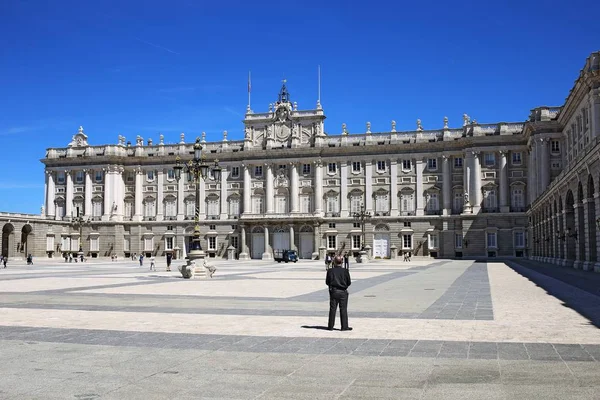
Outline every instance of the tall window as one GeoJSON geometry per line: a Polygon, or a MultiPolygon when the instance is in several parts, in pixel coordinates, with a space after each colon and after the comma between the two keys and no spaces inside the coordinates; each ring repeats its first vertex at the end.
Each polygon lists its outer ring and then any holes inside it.
{"type": "Polygon", "coordinates": [[[280,193],[275,196],[275,201],[276,213],[284,214],[288,212],[287,201],[287,195],[283,194],[284,193],[280,193]]]}
{"type": "Polygon", "coordinates": [[[175,179],[175,176],[174,169],[168,169],[167,172],[167,180],[171,181],[175,179]]]}
{"type": "Polygon", "coordinates": [[[99,251],[99,238],[97,237],[92,237],[94,238],[90,238],[90,251],[99,251]]]}
{"type": "Polygon", "coordinates": [[[336,173],[337,169],[337,164],[335,163],[328,163],[328,173],[336,173]]]}
{"type": "Polygon", "coordinates": [[[389,195],[386,193],[377,193],[375,199],[375,211],[378,212],[389,212],[389,195]]]}
{"type": "Polygon", "coordinates": [[[302,169],[303,176],[304,175],[309,175],[311,172],[311,165],[309,164],[303,164],[302,169]]]}
{"type": "Polygon", "coordinates": [[[207,215],[210,216],[214,216],[219,215],[219,198],[215,195],[208,197],[207,200],[207,215]]]}
{"type": "Polygon", "coordinates": [[[428,193],[427,196],[427,205],[426,203],[427,210],[431,211],[435,211],[439,210],[439,201],[438,194],[436,193],[428,193]]]}
{"type": "Polygon", "coordinates": [[[512,164],[515,165],[521,165],[522,163],[522,153],[520,152],[513,152],[512,155],[512,164]]]}
{"type": "Polygon", "coordinates": [[[61,199],[56,201],[56,215],[61,218],[65,216],[65,211],[66,213],[65,207],[65,203],[63,199],[61,199]]]}
{"type": "Polygon", "coordinates": [[[453,205],[453,212],[455,213],[459,213],[463,211],[464,201],[464,194],[461,192],[454,192],[453,205]]]}
{"type": "Polygon", "coordinates": [[[216,250],[217,246],[217,239],[215,236],[212,236],[208,237],[208,249],[211,250],[216,250]]]}
{"type": "Polygon", "coordinates": [[[125,237],[123,243],[125,253],[130,251],[130,239],[129,237],[125,237]]]}
{"type": "Polygon", "coordinates": [[[437,170],[437,159],[433,158],[429,159],[428,158],[427,165],[428,169],[431,170],[437,170]]]}
{"type": "Polygon", "coordinates": [[[353,161],[352,164],[352,172],[360,172],[361,170],[361,162],[357,161],[353,161]]]}
{"type": "Polygon", "coordinates": [[[512,189],[512,196],[511,203],[513,207],[522,208],[524,207],[524,193],[522,188],[521,187],[517,187],[512,189]]]}
{"type": "Polygon", "coordinates": [[[77,171],[75,175],[75,182],[78,183],[83,183],[84,179],[84,172],[82,171],[77,171]]]}
{"type": "Polygon", "coordinates": [[[60,184],[65,184],[65,173],[63,172],[58,172],[57,175],[57,183],[60,184]]]}
{"type": "Polygon", "coordinates": [[[95,177],[94,179],[96,183],[101,183],[103,180],[103,171],[97,171],[99,170],[95,171],[95,177]]]}
{"type": "Polygon", "coordinates": [[[439,236],[436,234],[429,234],[428,237],[428,248],[431,249],[437,249],[439,246],[439,236]]]}
{"type": "Polygon", "coordinates": [[[165,206],[164,213],[166,217],[175,217],[177,213],[176,204],[176,199],[173,197],[169,197],[165,199],[165,203],[164,206],[165,206]]]}
{"type": "Polygon", "coordinates": [[[252,212],[255,214],[263,214],[264,212],[264,205],[263,196],[254,196],[252,199],[252,212]]]}
{"type": "Polygon", "coordinates": [[[493,209],[497,207],[497,201],[496,190],[492,189],[489,189],[484,191],[484,207],[488,209],[493,209]]]}
{"type": "Polygon", "coordinates": [[[522,248],[525,246],[524,239],[524,232],[520,231],[521,232],[514,232],[514,244],[515,248],[522,248]]]}
{"type": "Polygon", "coordinates": [[[357,213],[361,211],[361,207],[363,203],[363,196],[358,194],[353,194],[351,197],[351,208],[350,212],[353,213],[357,213]]]}
{"type": "Polygon", "coordinates": [[[327,196],[327,212],[330,213],[335,213],[339,212],[339,207],[338,196],[335,194],[331,194],[327,196]]]}
{"type": "Polygon", "coordinates": [[[484,162],[486,166],[494,166],[495,164],[495,153],[485,153],[484,158],[484,162]]]}
{"type": "Polygon", "coordinates": [[[487,247],[490,248],[496,248],[497,246],[497,233],[493,232],[488,232],[486,236],[487,236],[487,247]]]}
{"type": "Polygon", "coordinates": [[[382,172],[384,172],[386,169],[386,163],[387,162],[379,160],[381,161],[377,161],[377,171],[382,172]]]}
{"type": "Polygon", "coordinates": [[[462,249],[463,245],[463,235],[461,234],[455,234],[455,248],[458,249],[462,249]]]}
{"type": "Polygon", "coordinates": [[[166,237],[165,240],[165,249],[168,250],[173,250],[173,237],[166,237]]]}
{"type": "Polygon", "coordinates": [[[412,249],[412,234],[405,234],[401,237],[403,237],[402,246],[403,244],[403,249],[412,249]]]}
{"type": "Polygon", "coordinates": [[[147,181],[150,182],[154,181],[155,176],[154,171],[155,170],[148,170],[147,173],[147,181]]]}
{"type": "Polygon", "coordinates": [[[195,214],[195,200],[191,198],[187,198],[185,201],[185,216],[189,219],[194,218],[195,214]]]}
{"type": "Polygon", "coordinates": [[[146,198],[144,202],[144,217],[154,217],[156,214],[155,200],[152,198],[146,198]]]}
{"type": "Polygon", "coordinates": [[[334,250],[337,248],[336,241],[336,236],[334,235],[328,235],[327,237],[327,241],[328,249],[330,250],[334,250]]]}
{"type": "Polygon", "coordinates": [[[357,249],[361,249],[361,236],[359,235],[352,235],[352,249],[356,250],[357,249]]]}
{"type": "Polygon", "coordinates": [[[312,199],[311,195],[307,194],[304,194],[300,196],[300,211],[303,213],[311,213],[312,211],[312,199]]]}
{"type": "Polygon", "coordinates": [[[463,166],[463,158],[461,157],[454,157],[454,167],[455,169],[462,168],[463,166]]]}
{"type": "Polygon", "coordinates": [[[132,217],[134,212],[134,202],[132,201],[125,201],[124,206],[124,217],[132,217]]]}
{"type": "Polygon", "coordinates": [[[232,216],[238,216],[240,213],[240,199],[237,197],[231,197],[229,201],[229,215],[232,216]]]}
{"type": "Polygon", "coordinates": [[[402,170],[405,171],[410,171],[411,169],[411,160],[409,159],[404,159],[406,160],[402,160],[402,170]]]}
{"type": "Polygon", "coordinates": [[[406,212],[413,212],[414,210],[414,196],[413,192],[402,192],[401,195],[401,211],[406,212]]]}
{"type": "Polygon", "coordinates": [[[102,213],[103,203],[101,199],[93,199],[92,204],[92,216],[95,217],[101,217],[102,215],[102,213]]]}
{"type": "Polygon", "coordinates": [[[555,154],[560,153],[560,144],[558,140],[552,140],[551,143],[551,152],[555,154]]]}
{"type": "Polygon", "coordinates": [[[263,175],[263,167],[261,166],[255,166],[255,177],[262,177],[263,175]]]}

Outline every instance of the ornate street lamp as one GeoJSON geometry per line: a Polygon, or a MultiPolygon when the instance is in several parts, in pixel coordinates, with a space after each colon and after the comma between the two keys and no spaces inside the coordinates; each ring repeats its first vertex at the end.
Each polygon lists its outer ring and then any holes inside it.
{"type": "Polygon", "coordinates": [[[369,220],[372,216],[370,212],[365,211],[364,205],[361,205],[360,212],[356,212],[352,215],[354,219],[361,224],[361,249],[359,253],[359,257],[356,261],[360,263],[364,261],[361,259],[367,255],[365,250],[365,221],[369,220]]]}
{"type": "Polygon", "coordinates": [[[182,172],[187,174],[188,181],[193,181],[195,185],[195,224],[191,248],[188,254],[189,262],[206,257],[202,249],[200,241],[200,223],[199,219],[200,201],[200,178],[205,181],[209,175],[209,171],[212,172],[212,179],[216,182],[220,182],[222,169],[219,165],[217,159],[212,167],[205,162],[204,156],[200,142],[200,138],[196,138],[194,145],[194,158],[183,165],[179,156],[176,159],[176,164],[174,168],[175,177],[178,182],[181,178],[182,172]]]}
{"type": "Polygon", "coordinates": [[[81,215],[79,207],[77,207],[77,216],[72,218],[71,223],[72,227],[75,229],[79,230],[79,250],[77,254],[78,257],[82,257],[84,254],[82,245],[83,241],[83,237],[82,233],[84,225],[88,225],[90,222],[89,217],[88,219],[84,219],[83,215],[81,215]]]}

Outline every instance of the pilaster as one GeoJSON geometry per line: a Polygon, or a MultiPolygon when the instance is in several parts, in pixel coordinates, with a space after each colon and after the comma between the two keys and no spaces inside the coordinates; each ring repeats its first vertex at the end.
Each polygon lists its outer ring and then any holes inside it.
{"type": "Polygon", "coordinates": [[[247,164],[242,164],[243,170],[243,214],[247,214],[251,213],[251,185],[250,166],[247,164]]]}
{"type": "Polygon", "coordinates": [[[504,213],[509,212],[508,193],[508,179],[507,156],[507,151],[500,151],[500,160],[499,164],[500,184],[499,192],[500,198],[500,212],[504,213]]]}
{"type": "Polygon", "coordinates": [[[398,197],[398,165],[396,159],[390,159],[390,195],[391,205],[390,216],[399,216],[398,197]]]}
{"type": "Polygon", "coordinates": [[[274,204],[273,181],[273,176],[272,167],[270,163],[266,163],[264,164],[266,171],[266,213],[269,215],[274,214],[274,204]]]}
{"type": "Polygon", "coordinates": [[[46,171],[47,181],[48,179],[47,190],[47,195],[46,214],[48,218],[53,219],[55,216],[56,211],[55,210],[55,196],[56,190],[55,186],[54,173],[53,171],[46,171]]]}
{"type": "Polygon", "coordinates": [[[134,216],[133,221],[141,221],[143,218],[143,208],[142,210],[143,202],[143,183],[144,171],[139,165],[135,170],[135,205],[134,216]]]}
{"type": "Polygon", "coordinates": [[[221,176],[220,189],[220,219],[225,221],[228,217],[227,202],[228,191],[227,193],[228,182],[227,181],[229,173],[229,168],[222,168],[221,176]]]}
{"type": "Polygon", "coordinates": [[[66,179],[66,191],[65,212],[65,216],[68,218],[73,217],[73,206],[74,190],[73,179],[71,170],[65,171],[66,179]]]}
{"type": "Polygon", "coordinates": [[[348,167],[349,161],[341,161],[340,174],[340,217],[349,217],[348,200],[348,167]]]}
{"type": "Polygon", "coordinates": [[[85,199],[84,210],[84,217],[87,218],[91,217],[92,213],[92,202],[93,190],[91,174],[93,172],[89,169],[84,169],[85,178],[84,176],[85,182],[84,195],[85,199]]]}
{"type": "Polygon", "coordinates": [[[423,216],[424,214],[423,175],[425,165],[424,160],[420,158],[415,160],[416,172],[416,189],[415,193],[416,203],[416,216],[423,216]]]}
{"type": "Polygon", "coordinates": [[[322,215],[323,193],[323,164],[320,159],[314,162],[315,172],[315,205],[314,210],[316,215],[322,215]]]}
{"type": "Polygon", "coordinates": [[[273,257],[270,250],[270,245],[269,228],[266,224],[263,228],[264,228],[264,252],[262,255],[262,260],[271,260],[274,258],[273,257]]]}
{"type": "Polygon", "coordinates": [[[290,162],[290,180],[291,212],[294,213],[299,213],[299,183],[298,164],[295,162],[290,162]]]}
{"type": "Polygon", "coordinates": [[[366,160],[365,163],[365,211],[373,213],[373,190],[372,186],[373,180],[373,166],[371,160],[366,160]]]}
{"type": "Polygon", "coordinates": [[[451,197],[451,193],[452,179],[450,169],[450,157],[447,155],[443,155],[442,158],[443,182],[442,181],[443,189],[442,197],[443,209],[443,215],[449,215],[452,213],[451,206],[452,208],[451,197]]]}
{"type": "Polygon", "coordinates": [[[164,170],[162,167],[157,170],[157,183],[158,187],[157,191],[156,212],[156,220],[161,222],[164,218],[164,170]]]}

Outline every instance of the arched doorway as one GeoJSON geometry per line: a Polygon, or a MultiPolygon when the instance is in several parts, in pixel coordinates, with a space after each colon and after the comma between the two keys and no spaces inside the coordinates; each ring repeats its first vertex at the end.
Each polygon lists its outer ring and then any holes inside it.
{"type": "Polygon", "coordinates": [[[28,256],[30,252],[30,248],[29,243],[32,230],[32,229],[31,225],[27,224],[25,225],[24,225],[21,231],[21,246],[20,251],[25,254],[25,258],[26,257],[28,256]]]}
{"type": "Polygon", "coordinates": [[[280,250],[285,250],[290,249],[290,239],[289,230],[285,228],[281,227],[276,227],[273,232],[273,236],[272,237],[273,243],[272,247],[274,252],[280,250]]]}
{"type": "Polygon", "coordinates": [[[2,256],[7,257],[13,256],[12,251],[14,237],[13,232],[14,234],[14,226],[10,223],[8,223],[3,226],[2,233],[2,256]]]}
{"type": "Polygon", "coordinates": [[[558,221],[556,234],[558,242],[558,259],[565,259],[565,253],[563,243],[563,237],[565,229],[563,222],[563,208],[562,197],[558,197],[558,221]]]}
{"type": "Polygon", "coordinates": [[[262,259],[262,255],[265,249],[265,233],[263,228],[259,227],[255,227],[252,231],[251,238],[251,247],[252,251],[251,256],[252,259],[262,259]]]}
{"type": "Polygon", "coordinates": [[[314,238],[313,228],[309,226],[303,226],[300,230],[300,239],[299,244],[300,244],[299,248],[300,258],[305,259],[312,259],[312,253],[315,251],[313,246],[314,238]]]}
{"type": "Polygon", "coordinates": [[[373,252],[373,257],[385,258],[389,257],[390,244],[390,240],[389,227],[384,224],[380,224],[374,227],[373,252]]]}

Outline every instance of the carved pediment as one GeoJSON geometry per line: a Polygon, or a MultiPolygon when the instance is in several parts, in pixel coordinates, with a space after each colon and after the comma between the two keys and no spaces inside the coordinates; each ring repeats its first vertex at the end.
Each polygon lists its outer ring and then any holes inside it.
{"type": "Polygon", "coordinates": [[[84,147],[88,146],[88,142],[87,141],[88,137],[85,134],[82,126],[80,126],[77,134],[76,134],[72,137],[72,141],[69,143],[68,147],[84,147]]]}

